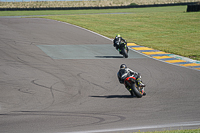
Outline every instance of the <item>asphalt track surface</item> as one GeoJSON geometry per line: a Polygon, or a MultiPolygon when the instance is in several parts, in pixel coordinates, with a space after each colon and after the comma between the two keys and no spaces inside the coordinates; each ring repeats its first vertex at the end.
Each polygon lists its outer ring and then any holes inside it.
{"type": "Polygon", "coordinates": [[[174,65],[156,60],[132,51],[129,52],[130,58],[126,59],[121,57],[113,47],[110,39],[72,25],[52,20],[27,18],[0,18],[0,111],[0,133],[55,133],[78,132],[82,133],[91,132],[121,132],[126,133],[140,131],[171,130],[174,129],[194,129],[200,127],[200,71],[174,65]],[[116,74],[121,63],[127,64],[127,66],[136,71],[141,73],[143,81],[147,86],[146,89],[147,95],[141,98],[131,97],[128,91],[118,82],[116,74]],[[96,52],[92,52],[91,46],[97,46],[98,50],[93,47],[96,52]],[[64,54],[71,51],[70,55],[64,54]],[[71,58],[76,55],[76,58],[71,58]]]}

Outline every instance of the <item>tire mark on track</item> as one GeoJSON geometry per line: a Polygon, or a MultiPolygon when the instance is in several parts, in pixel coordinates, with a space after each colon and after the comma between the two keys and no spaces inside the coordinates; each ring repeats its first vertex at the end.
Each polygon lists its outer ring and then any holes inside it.
{"type": "Polygon", "coordinates": [[[8,114],[0,114],[0,115],[17,116],[50,116],[55,116],[54,118],[55,120],[55,117],[59,117],[63,118],[64,117],[68,117],[72,119],[83,118],[83,119],[86,118],[88,122],[84,121],[80,121],[80,122],[73,125],[74,124],[70,125],[65,124],[61,125],[64,126],[66,128],[71,128],[82,127],[90,125],[102,125],[112,123],[118,122],[122,121],[126,119],[126,117],[118,115],[111,114],[99,113],[91,113],[79,112],[75,112],[51,111],[14,111],[8,114]],[[89,121],[88,119],[89,117],[89,121]]]}
{"type": "MultiPolygon", "coordinates": [[[[16,58],[11,56],[8,54],[7,54],[4,52],[6,55],[10,57],[16,61],[17,61],[23,64],[31,67],[40,71],[42,71],[53,76],[54,77],[55,77],[61,81],[64,85],[67,90],[67,85],[64,80],[63,80],[59,77],[54,74],[51,73],[45,70],[43,70],[34,66],[23,60],[18,57],[17,56],[17,60],[16,58]]],[[[39,59],[33,56],[26,53],[21,50],[18,49],[11,45],[12,44],[7,43],[1,39],[1,41],[5,43],[5,44],[18,51],[21,53],[25,54],[25,55],[35,59],[38,61],[40,61],[46,63],[50,65],[54,65],[53,64],[43,61],[42,61],[39,59]]],[[[15,44],[15,46],[17,42],[15,41],[13,41],[15,44]]],[[[33,42],[30,43],[33,44],[33,42]]],[[[9,40],[11,40],[10,38],[9,40]]]]}
{"type": "MultiPolygon", "coordinates": [[[[54,103],[55,101],[53,91],[53,90],[55,91],[64,93],[68,95],[68,98],[73,97],[73,94],[72,94],[66,90],[71,90],[68,87],[67,83],[60,77],[53,73],[48,71],[48,70],[40,68],[36,66],[35,66],[29,62],[25,61],[18,56],[13,55],[13,53],[3,51],[3,50],[0,49],[4,54],[12,59],[13,59],[14,62],[18,63],[22,63],[22,64],[30,67],[50,75],[53,77],[54,77],[60,81],[64,86],[64,88],[63,89],[67,91],[61,91],[57,89],[53,89],[53,85],[54,85],[59,82],[54,83],[51,87],[44,86],[36,83],[35,80],[32,80],[31,83],[32,83],[39,86],[50,90],[53,100],[54,103]]],[[[50,66],[55,67],[60,70],[65,71],[67,70],[65,70],[63,69],[54,64],[48,62],[39,58],[37,58],[33,55],[32,55],[29,53],[27,53],[22,50],[21,50],[17,47],[17,43],[24,43],[22,42],[17,42],[11,39],[9,39],[9,42],[13,41],[11,42],[13,43],[7,43],[5,40],[1,39],[0,39],[3,43],[4,44],[12,49],[17,50],[15,51],[19,51],[20,55],[24,54],[24,56],[25,54],[27,58],[28,57],[37,61],[44,64],[45,63],[49,65],[50,66]]],[[[67,71],[68,74],[74,75],[70,73],[70,71],[67,71]]],[[[51,106],[52,104],[50,106],[46,107],[45,108],[45,109],[51,106]]],[[[33,42],[30,43],[33,45],[33,42]]],[[[18,53],[16,52],[14,54],[18,53]]]]}
{"type": "Polygon", "coordinates": [[[83,80],[89,83],[90,84],[91,84],[105,90],[109,90],[107,89],[106,88],[102,86],[92,82],[88,80],[87,80],[80,75],[84,73],[80,73],[76,75],[78,76],[83,80]]]}

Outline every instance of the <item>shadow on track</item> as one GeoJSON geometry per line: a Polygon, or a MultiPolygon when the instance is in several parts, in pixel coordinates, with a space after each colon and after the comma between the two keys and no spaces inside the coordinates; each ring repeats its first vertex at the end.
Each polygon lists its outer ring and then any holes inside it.
{"type": "Polygon", "coordinates": [[[123,58],[123,56],[94,56],[97,58],[123,58]]]}
{"type": "Polygon", "coordinates": [[[102,98],[138,98],[136,96],[126,95],[108,95],[106,96],[91,96],[89,97],[102,98]]]}

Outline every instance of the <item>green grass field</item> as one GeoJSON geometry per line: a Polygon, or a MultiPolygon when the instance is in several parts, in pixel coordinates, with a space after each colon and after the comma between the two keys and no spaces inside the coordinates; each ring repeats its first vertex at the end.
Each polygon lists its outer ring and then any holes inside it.
{"type": "Polygon", "coordinates": [[[33,15],[49,15],[47,16],[36,16],[39,17],[53,19],[66,22],[83,27],[113,39],[117,33],[121,34],[128,42],[134,42],[140,45],[149,47],[155,49],[191,58],[191,59],[200,60],[200,12],[186,12],[187,6],[172,6],[170,7],[162,7],[140,8],[120,9],[86,10],[74,10],[52,11],[4,11],[0,12],[1,16],[10,16],[18,15],[16,16],[33,15]],[[128,14],[116,14],[118,13],[130,13],[128,14]],[[111,14],[104,14],[109,13],[111,14]]]}

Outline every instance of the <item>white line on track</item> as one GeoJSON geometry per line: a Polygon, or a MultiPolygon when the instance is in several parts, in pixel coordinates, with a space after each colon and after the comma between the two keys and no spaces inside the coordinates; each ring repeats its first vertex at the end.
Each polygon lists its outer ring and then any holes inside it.
{"type": "Polygon", "coordinates": [[[198,126],[200,125],[200,121],[190,121],[192,122],[187,122],[175,123],[160,125],[156,125],[146,126],[136,127],[122,128],[110,129],[94,130],[85,131],[69,132],[61,132],[64,133],[99,133],[112,132],[127,131],[139,130],[146,129],[156,129],[165,128],[174,127],[178,127],[193,126],[198,126]]]}
{"type": "MultiPolygon", "coordinates": [[[[66,22],[58,21],[59,22],[73,26],[79,28],[90,32],[97,35],[107,39],[111,41],[113,41],[113,39],[107,37],[92,31],[81,27],[76,25],[71,24],[66,22]]],[[[57,21],[56,19],[55,21],[57,21]]]]}
{"type": "Polygon", "coordinates": [[[188,67],[182,66],[181,66],[177,64],[170,63],[159,59],[154,58],[148,55],[142,53],[136,50],[129,48],[129,50],[131,50],[142,55],[155,60],[165,63],[177,66],[189,69],[193,70],[200,71],[200,70],[188,67]]]}

